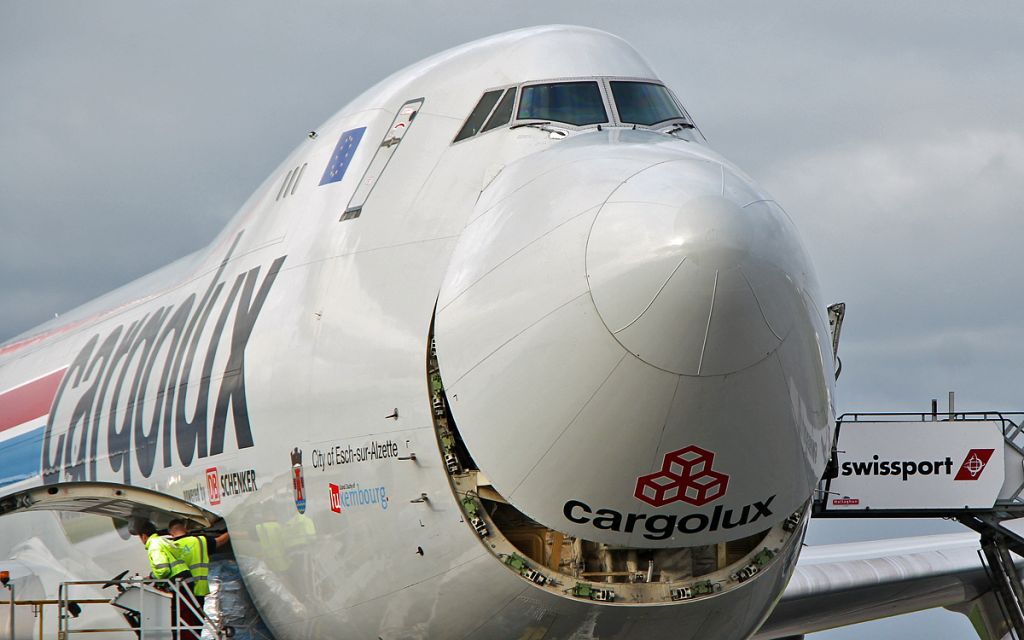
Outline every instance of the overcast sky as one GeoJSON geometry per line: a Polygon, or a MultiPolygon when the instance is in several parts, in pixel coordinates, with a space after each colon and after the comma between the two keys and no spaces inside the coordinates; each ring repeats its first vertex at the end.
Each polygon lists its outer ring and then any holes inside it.
{"type": "MultiPolygon", "coordinates": [[[[434,52],[492,33],[544,23],[575,23],[606,29],[633,43],[678,94],[714,148],[741,166],[780,201],[799,226],[818,269],[826,299],[849,304],[840,352],[845,366],[839,386],[839,410],[926,410],[930,399],[955,389],[961,410],[1024,408],[1018,366],[1024,356],[1021,241],[1024,228],[1024,6],[1017,3],[830,3],[536,2],[412,3],[356,2],[32,3],[0,2],[0,342],[204,245],[306,133],[380,78],[434,52]]],[[[964,617],[939,611],[815,635],[814,639],[974,637],[964,617]]],[[[813,524],[810,543],[958,530],[953,526],[888,523],[813,524]]]]}

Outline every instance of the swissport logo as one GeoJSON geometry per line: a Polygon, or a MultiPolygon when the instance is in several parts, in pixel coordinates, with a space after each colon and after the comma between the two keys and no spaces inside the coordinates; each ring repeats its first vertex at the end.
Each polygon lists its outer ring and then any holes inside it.
{"type": "Polygon", "coordinates": [[[729,475],[711,470],[715,453],[692,445],[665,454],[661,471],[638,478],[634,494],[636,498],[654,507],[662,507],[678,501],[701,507],[724,496],[727,490],[729,475]]]}
{"type": "Polygon", "coordinates": [[[994,449],[971,449],[968,453],[954,479],[956,481],[973,481],[978,479],[984,470],[994,452],[994,449]]]}

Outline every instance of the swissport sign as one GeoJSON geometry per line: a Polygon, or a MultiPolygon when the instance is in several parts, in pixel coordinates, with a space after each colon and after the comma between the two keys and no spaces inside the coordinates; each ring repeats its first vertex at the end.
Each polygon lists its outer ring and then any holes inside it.
{"type": "Polygon", "coordinates": [[[955,421],[947,422],[847,422],[842,425],[838,445],[838,476],[831,481],[826,502],[827,510],[858,510],[985,509],[993,507],[1005,480],[1003,453],[1004,440],[998,423],[989,421],[955,421]]]}

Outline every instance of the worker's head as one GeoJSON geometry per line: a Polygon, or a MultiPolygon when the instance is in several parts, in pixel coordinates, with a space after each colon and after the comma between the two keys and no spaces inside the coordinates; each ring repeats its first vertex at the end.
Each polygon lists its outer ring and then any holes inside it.
{"type": "Polygon", "coordinates": [[[172,519],[168,526],[168,532],[172,537],[176,537],[185,535],[188,533],[185,521],[181,519],[172,519]]]}
{"type": "Polygon", "coordinates": [[[149,538],[149,537],[156,534],[156,527],[151,521],[143,521],[136,526],[134,532],[144,544],[149,538]]]}

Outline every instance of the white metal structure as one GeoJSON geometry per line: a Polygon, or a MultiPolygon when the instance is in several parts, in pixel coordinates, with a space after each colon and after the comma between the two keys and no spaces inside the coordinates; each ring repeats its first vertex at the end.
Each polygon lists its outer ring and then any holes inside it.
{"type": "MultiPolygon", "coordinates": [[[[738,168],[709,149],[680,103],[635,50],[614,35],[558,25],[510,32],[451,49],[397,73],[355,99],[294,150],[208,248],[0,347],[0,437],[35,439],[38,465],[10,478],[4,512],[39,507],[39,486],[101,496],[62,502],[62,509],[165,522],[170,513],[223,517],[248,588],[277,638],[747,638],[757,631],[783,593],[797,562],[809,501],[829,458],[835,421],[833,341],[813,269],[787,213],[738,168]],[[110,484],[148,489],[181,503],[105,499],[110,484]]],[[[0,552],[25,590],[47,593],[62,580],[144,568],[142,545],[92,517],[30,512],[0,519],[0,552]]],[[[773,620],[789,634],[818,628],[816,619],[773,620]]],[[[878,611],[880,616],[935,603],[910,597],[878,611]]],[[[954,575],[975,579],[976,563],[954,575]]],[[[816,584],[801,573],[801,595],[816,584]]]]}
{"type": "Polygon", "coordinates": [[[202,612],[188,590],[188,586],[181,582],[149,579],[138,576],[107,581],[71,581],[60,584],[56,616],[58,629],[57,638],[62,640],[103,635],[120,638],[136,637],[140,640],[169,640],[191,636],[198,637],[202,634],[212,640],[223,640],[229,635],[203,618],[202,612]],[[132,631],[118,631],[116,627],[85,626],[76,621],[81,615],[81,606],[71,611],[73,605],[78,603],[77,595],[84,588],[96,589],[114,590],[108,605],[122,612],[132,631]],[[189,612],[188,616],[180,614],[189,612]]]}

